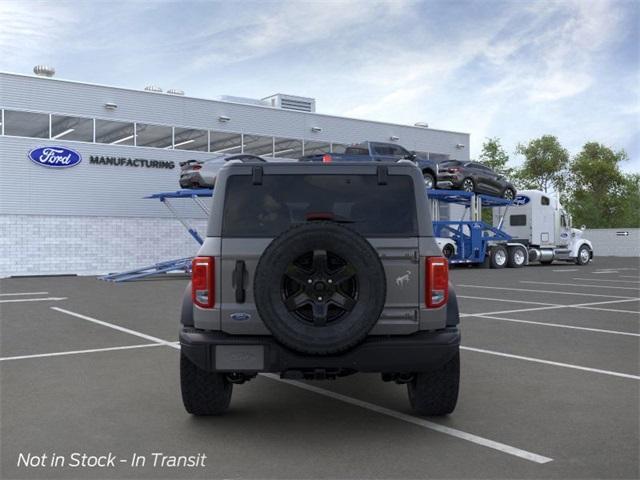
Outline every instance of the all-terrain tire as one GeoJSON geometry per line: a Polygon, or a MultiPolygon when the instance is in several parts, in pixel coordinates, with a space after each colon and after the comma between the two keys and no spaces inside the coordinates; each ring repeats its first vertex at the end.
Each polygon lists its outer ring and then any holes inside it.
{"type": "Polygon", "coordinates": [[[187,356],[181,352],[180,363],[180,372],[181,388],[183,403],[185,408],[188,413],[198,416],[217,415],[223,414],[229,407],[233,386],[226,378],[224,374],[202,370],[189,360],[187,356]]]}
{"type": "Polygon", "coordinates": [[[256,307],[261,318],[276,340],[289,348],[306,354],[325,355],[342,352],[360,343],[378,321],[386,300],[386,277],[379,255],[366,239],[352,229],[334,222],[314,221],[292,227],[271,242],[262,255],[256,268],[254,280],[254,295],[256,307]],[[315,256],[317,251],[345,261],[357,286],[348,300],[350,308],[339,314],[336,320],[315,323],[315,312],[312,324],[301,312],[303,308],[315,308],[317,299],[325,303],[335,297],[330,293],[314,296],[305,287],[308,280],[311,289],[319,283],[326,285],[330,280],[319,281],[315,273],[309,273],[308,278],[303,276],[297,284],[305,303],[301,308],[289,308],[286,303],[298,294],[287,294],[286,287],[288,273],[298,260],[311,253],[315,256]]]}
{"type": "Polygon", "coordinates": [[[418,415],[433,416],[439,416],[449,414],[453,412],[457,403],[459,387],[460,359],[458,351],[449,361],[437,370],[429,372],[416,373],[413,380],[407,384],[409,401],[412,408],[418,415]]]}

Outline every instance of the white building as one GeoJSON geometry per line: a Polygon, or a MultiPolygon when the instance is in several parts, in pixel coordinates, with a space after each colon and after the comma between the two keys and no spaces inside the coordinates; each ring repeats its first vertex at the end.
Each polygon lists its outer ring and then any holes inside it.
{"type": "MultiPolygon", "coordinates": [[[[279,94],[260,100],[227,97],[217,100],[194,98],[170,91],[134,90],[35,76],[0,73],[0,276],[59,274],[93,274],[119,271],[174,258],[194,255],[198,245],[159,202],[142,198],[153,193],[178,190],[179,161],[209,158],[213,152],[252,153],[270,157],[292,157],[328,151],[340,152],[349,144],[366,140],[394,142],[408,149],[427,153],[434,159],[454,158],[464,160],[469,159],[469,134],[339,117],[315,113],[315,100],[279,94]],[[60,147],[77,153],[81,161],[70,168],[47,168],[31,160],[29,155],[34,149],[60,147]]],[[[200,211],[186,207],[183,211],[196,226],[202,227],[204,220],[200,211]]]]}

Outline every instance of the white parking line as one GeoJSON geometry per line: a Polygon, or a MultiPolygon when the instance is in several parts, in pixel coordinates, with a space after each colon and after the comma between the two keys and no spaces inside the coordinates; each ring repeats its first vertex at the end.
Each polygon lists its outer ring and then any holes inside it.
{"type": "Polygon", "coordinates": [[[65,300],[68,298],[66,297],[47,297],[45,298],[39,298],[17,299],[6,299],[0,300],[0,303],[13,303],[26,302],[49,301],[58,301],[65,300]]]}
{"type": "Polygon", "coordinates": [[[471,296],[461,295],[456,295],[457,298],[471,299],[480,300],[492,301],[512,303],[529,304],[535,305],[554,306],[565,306],[561,304],[548,303],[528,301],[522,300],[515,300],[498,298],[482,297],[471,296]]]}
{"type": "Polygon", "coordinates": [[[466,315],[466,317],[475,317],[503,321],[544,326],[570,329],[586,331],[598,333],[602,333],[622,335],[629,336],[640,337],[640,333],[625,332],[612,330],[583,327],[561,324],[515,319],[485,315],[479,315],[466,315]]]}
{"type": "Polygon", "coordinates": [[[149,344],[133,345],[127,346],[111,347],[92,349],[48,353],[6,357],[0,357],[0,361],[6,361],[27,359],[49,357],[72,355],[99,352],[123,350],[152,347],[165,346],[160,343],[151,343],[149,344]]]}
{"type": "Polygon", "coordinates": [[[49,307],[53,310],[72,316],[97,324],[104,326],[126,333],[154,342],[166,345],[172,347],[176,348],[176,343],[167,341],[153,336],[117,325],[103,321],[77,313],[57,307],[49,307]]]}
{"type": "Polygon", "coordinates": [[[528,357],[511,354],[482,349],[461,346],[460,349],[463,350],[510,358],[537,363],[545,364],[584,371],[631,379],[640,380],[640,376],[605,370],[598,369],[576,365],[530,357],[528,357]]]}
{"type": "MultiPolygon", "coordinates": [[[[275,374],[260,374],[274,380],[330,397],[377,412],[400,420],[427,428],[477,444],[490,448],[540,464],[547,463],[554,459],[539,455],[504,444],[425,420],[395,411],[376,405],[302,383],[289,380],[281,379],[275,374]]],[[[95,323],[143,338],[150,340],[156,343],[176,349],[180,349],[178,342],[168,342],[159,338],[80,314],[56,307],[51,307],[51,309],[95,323]]]]}
{"type": "Polygon", "coordinates": [[[48,292],[21,292],[17,293],[0,293],[0,296],[16,296],[35,295],[47,295],[50,293],[48,292]]]}
{"type": "Polygon", "coordinates": [[[571,272],[578,271],[581,269],[555,269],[551,271],[554,272],[571,272]]]}
{"type": "Polygon", "coordinates": [[[640,300],[640,298],[629,298],[629,299],[604,301],[576,304],[562,305],[549,304],[549,306],[498,311],[475,313],[461,313],[460,316],[462,317],[478,315],[487,315],[511,313],[530,312],[566,308],[572,308],[596,310],[607,311],[619,313],[625,313],[638,314],[638,312],[629,310],[610,309],[606,308],[595,307],[595,305],[599,305],[615,303],[622,303],[636,301],[640,300]]]}
{"type": "Polygon", "coordinates": [[[553,461],[553,459],[472,434],[436,423],[393,410],[371,403],[350,397],[328,390],[296,381],[283,379],[276,375],[268,373],[261,376],[283,383],[356,406],[412,424],[423,427],[479,445],[486,447],[539,464],[544,464],[553,461]]]}
{"type": "Polygon", "coordinates": [[[638,277],[637,275],[633,276],[621,275],[618,277],[623,278],[632,278],[637,279],[638,277]]]}
{"type": "Polygon", "coordinates": [[[599,288],[618,289],[638,291],[640,290],[640,287],[626,287],[614,285],[593,285],[587,284],[565,283],[550,282],[534,281],[522,281],[522,280],[518,283],[531,284],[552,285],[567,286],[571,286],[593,288],[599,288]]]}
{"type": "Polygon", "coordinates": [[[601,278],[596,279],[588,278],[574,277],[571,279],[576,280],[591,281],[602,282],[623,283],[633,283],[640,284],[640,281],[622,280],[603,279],[601,278]]]}
{"type": "Polygon", "coordinates": [[[599,297],[625,299],[637,299],[636,297],[622,296],[599,294],[591,293],[569,292],[550,290],[527,289],[507,287],[485,286],[466,284],[457,284],[456,287],[461,287],[485,289],[503,290],[510,291],[515,291],[533,293],[543,293],[578,296],[599,297]]]}

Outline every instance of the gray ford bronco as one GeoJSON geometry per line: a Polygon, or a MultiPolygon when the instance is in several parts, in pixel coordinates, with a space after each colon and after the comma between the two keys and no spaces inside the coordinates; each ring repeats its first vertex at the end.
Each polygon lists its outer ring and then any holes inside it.
{"type": "Polygon", "coordinates": [[[457,401],[459,380],[459,316],[456,296],[448,281],[448,266],[434,240],[422,173],[412,162],[389,163],[231,163],[221,170],[217,179],[205,241],[192,264],[192,280],[184,294],[181,317],[181,388],[185,409],[193,415],[221,415],[229,406],[233,384],[242,384],[262,372],[274,372],[287,379],[331,379],[359,372],[380,372],[383,380],[407,384],[410,404],[419,415],[444,415],[453,412],[457,401]]]}

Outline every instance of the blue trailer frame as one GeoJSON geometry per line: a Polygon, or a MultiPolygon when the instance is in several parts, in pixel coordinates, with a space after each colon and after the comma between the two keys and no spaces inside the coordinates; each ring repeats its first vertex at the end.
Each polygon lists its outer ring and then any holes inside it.
{"type": "MultiPolygon", "coordinates": [[[[186,189],[172,192],[162,192],[150,195],[143,198],[150,199],[158,199],[166,206],[173,215],[185,228],[191,236],[199,245],[203,245],[203,240],[198,231],[189,224],[179,213],[173,206],[171,202],[172,199],[191,199],[205,214],[208,217],[209,212],[207,206],[202,202],[201,198],[212,197],[213,193],[213,189],[186,189]]],[[[183,258],[169,260],[123,272],[113,273],[99,277],[102,280],[116,282],[120,282],[136,280],[160,274],[175,272],[191,273],[191,266],[193,257],[187,257],[183,258]]]]}
{"type": "MultiPolygon", "coordinates": [[[[449,238],[456,243],[456,251],[449,259],[449,264],[481,264],[485,262],[491,245],[499,243],[505,244],[513,238],[501,229],[502,221],[497,228],[481,220],[482,207],[507,207],[513,203],[509,200],[484,194],[454,190],[427,190],[428,197],[436,203],[434,213],[438,207],[438,201],[465,206],[465,217],[468,208],[470,220],[433,220],[433,229],[435,237],[449,238]]],[[[433,216],[438,218],[437,213],[433,216]]]]}

